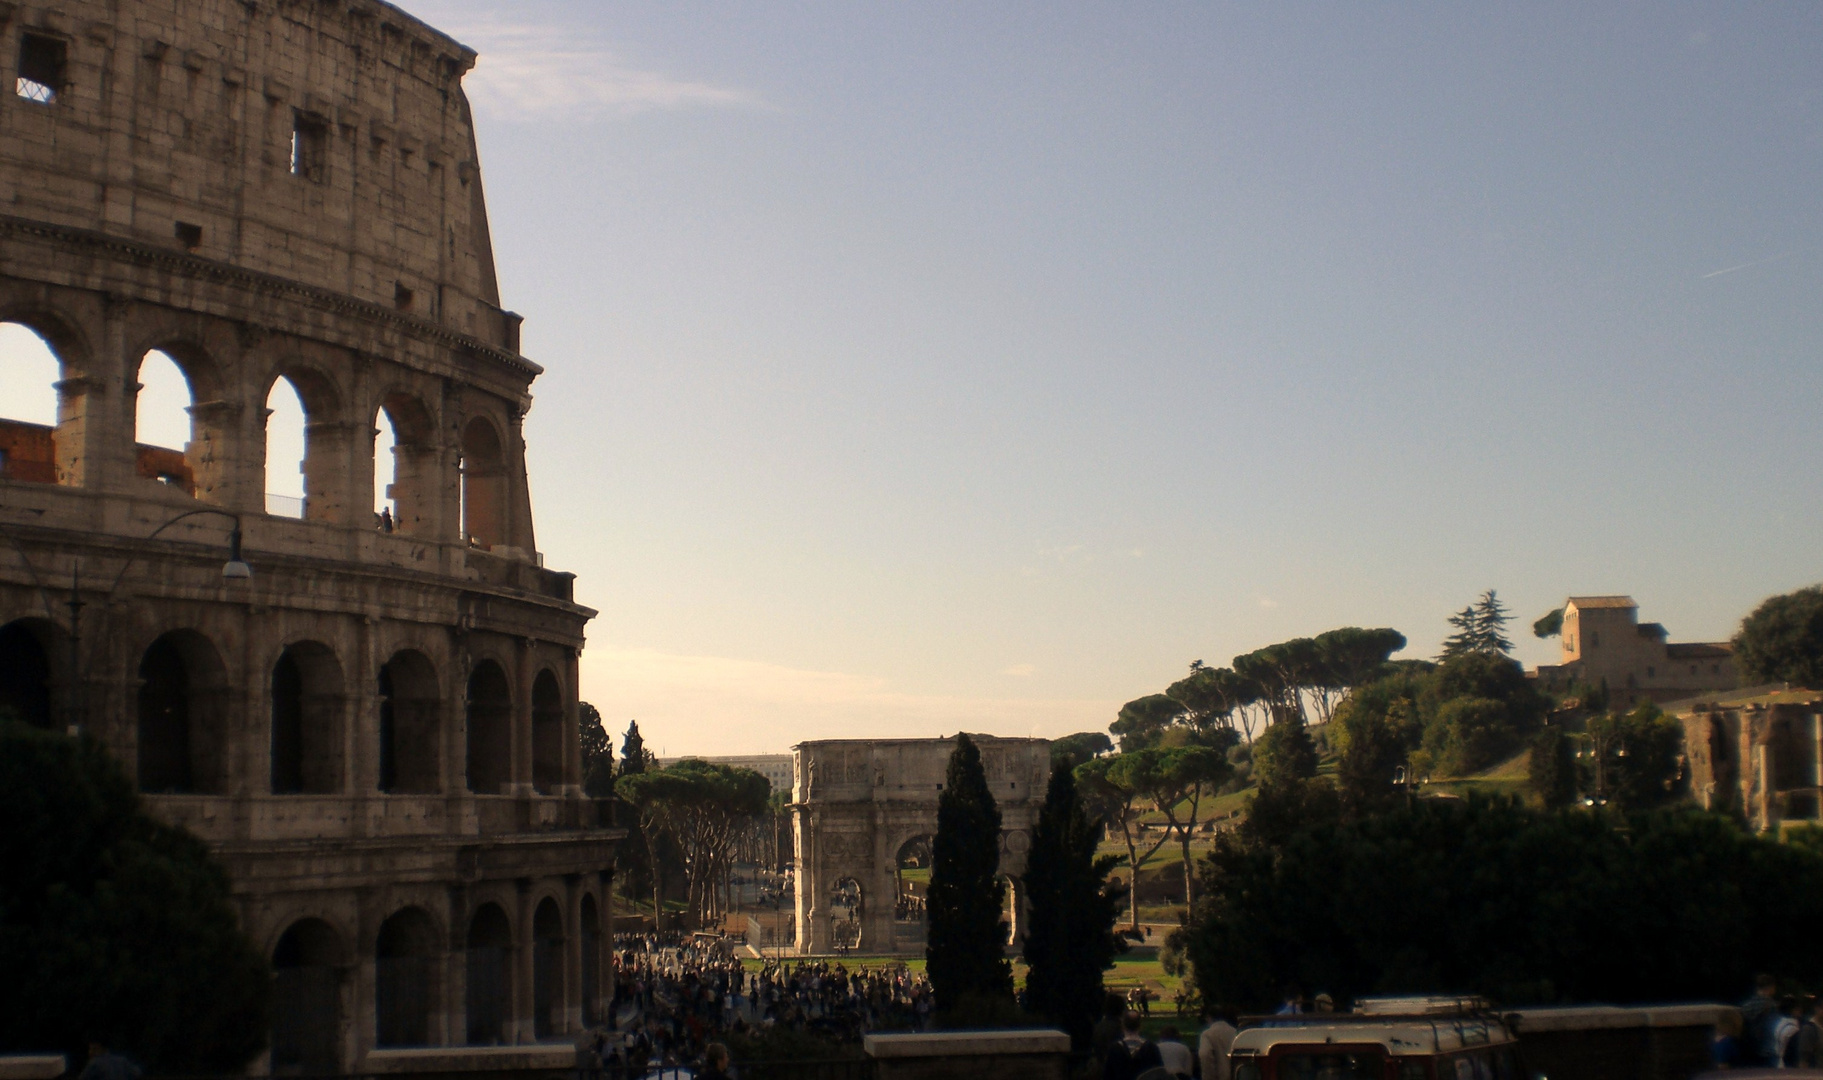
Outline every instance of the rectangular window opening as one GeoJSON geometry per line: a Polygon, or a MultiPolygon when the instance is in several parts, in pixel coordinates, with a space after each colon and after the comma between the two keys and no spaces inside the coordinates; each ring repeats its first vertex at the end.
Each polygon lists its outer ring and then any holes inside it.
{"type": "Polygon", "coordinates": [[[314,183],[321,183],[325,180],[328,137],[328,126],[326,121],[313,115],[299,111],[294,113],[294,125],[291,150],[291,173],[314,183]]]}
{"type": "Polygon", "coordinates": [[[67,52],[67,44],[63,40],[45,35],[27,32],[21,38],[16,94],[29,101],[47,105],[55,102],[65,84],[67,52]]]}
{"type": "Polygon", "coordinates": [[[408,311],[412,309],[414,298],[414,292],[403,283],[395,281],[395,308],[402,311],[408,311]]]}
{"type": "Polygon", "coordinates": [[[174,230],[176,238],[186,249],[194,251],[200,247],[202,240],[203,230],[200,225],[181,221],[176,221],[174,230]]]}

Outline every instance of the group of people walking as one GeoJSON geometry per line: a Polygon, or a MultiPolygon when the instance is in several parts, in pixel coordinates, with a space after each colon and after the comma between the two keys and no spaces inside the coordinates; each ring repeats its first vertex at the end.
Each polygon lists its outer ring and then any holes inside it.
{"type": "Polygon", "coordinates": [[[1738,1015],[1725,1017],[1716,1034],[1714,1056],[1717,1067],[1823,1068],[1823,997],[1805,998],[1780,993],[1776,978],[1763,974],[1756,978],[1755,992],[1741,1005],[1738,1015]]]}
{"type": "Polygon", "coordinates": [[[899,964],[851,969],[838,962],[767,963],[760,971],[750,972],[719,943],[701,945],[675,938],[641,935],[616,939],[616,979],[607,1028],[597,1033],[596,1051],[607,1076],[643,1076],[652,1065],[672,1066],[704,1060],[705,1051],[717,1041],[779,1027],[809,1032],[833,1042],[858,1039],[862,1032],[876,1030],[921,1030],[928,1027],[933,1005],[928,981],[899,964]]]}

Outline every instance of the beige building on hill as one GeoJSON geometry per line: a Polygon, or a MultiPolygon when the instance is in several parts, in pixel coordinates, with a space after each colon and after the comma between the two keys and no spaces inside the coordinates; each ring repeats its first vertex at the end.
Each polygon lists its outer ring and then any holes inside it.
{"type": "Polygon", "coordinates": [[[1540,665],[1535,675],[1546,688],[1562,691],[1581,684],[1607,688],[1612,703],[1617,706],[1640,700],[1662,702],[1736,688],[1738,679],[1730,643],[1671,643],[1661,623],[1638,623],[1638,604],[1629,596],[1585,596],[1568,598],[1563,610],[1560,634],[1561,659],[1557,665],[1540,665]]]}
{"type": "Polygon", "coordinates": [[[226,868],[243,928],[276,968],[270,1052],[252,1073],[309,1076],[572,1066],[575,1033],[598,1020],[609,977],[609,881],[620,831],[581,787],[576,680],[589,609],[574,603],[572,575],[544,567],[535,542],[523,429],[539,367],[519,352],[519,316],[501,307],[464,77],[476,54],[395,7],[375,0],[63,0],[55,5],[0,3],[0,320],[33,330],[54,356],[55,424],[0,426],[0,709],[44,729],[93,735],[137,784],[150,811],[201,836],[226,868]],[[268,400],[281,379],[296,389],[304,410],[303,500],[267,498],[268,400]],[[144,362],[158,352],[176,363],[189,393],[186,439],[176,446],[145,446],[138,426],[144,362]]]}

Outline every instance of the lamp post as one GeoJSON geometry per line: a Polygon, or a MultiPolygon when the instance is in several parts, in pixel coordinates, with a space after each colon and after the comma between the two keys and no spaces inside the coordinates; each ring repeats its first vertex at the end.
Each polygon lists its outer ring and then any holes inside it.
{"type": "MultiPolygon", "coordinates": [[[[85,711],[84,681],[81,675],[81,611],[90,603],[82,598],[80,578],[81,561],[78,557],[73,563],[68,596],[62,603],[69,613],[69,676],[71,689],[66,708],[65,732],[73,736],[79,734],[85,711]]],[[[252,571],[242,554],[241,516],[232,512],[210,508],[199,508],[181,513],[164,522],[142,539],[151,540],[173,524],[195,516],[215,515],[229,518],[234,523],[230,535],[229,556],[222,569],[222,579],[230,581],[251,579],[252,571]]],[[[0,533],[18,555],[39,592],[47,613],[54,623],[54,607],[50,593],[24,549],[10,530],[0,527],[0,533]]],[[[107,595],[111,598],[118,589],[126,572],[138,557],[136,552],[123,563],[107,595]]]]}

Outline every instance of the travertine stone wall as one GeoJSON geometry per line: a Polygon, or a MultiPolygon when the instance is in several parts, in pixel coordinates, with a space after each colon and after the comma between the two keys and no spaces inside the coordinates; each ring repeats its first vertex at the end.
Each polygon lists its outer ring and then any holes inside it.
{"type": "MultiPolygon", "coordinates": [[[[798,947],[801,953],[828,954],[832,944],[831,891],[846,877],[860,884],[862,905],[860,949],[869,953],[922,951],[922,928],[895,925],[898,853],[909,840],[935,834],[938,806],[954,739],[908,739],[904,740],[828,740],[805,742],[794,747],[793,811],[798,947]]],[[[1049,740],[971,735],[981,752],[986,780],[1002,814],[1001,867],[1012,884],[1014,917],[1011,935],[1018,937],[1019,881],[1050,773],[1049,740]]]]}
{"type": "Polygon", "coordinates": [[[98,736],[141,784],[154,811],[204,836],[227,864],[248,932],[282,964],[280,1018],[317,1018],[274,1041],[298,1058],[255,1062],[256,1071],[357,1071],[378,1042],[464,1046],[477,1022],[470,971],[493,970],[503,1013],[481,1041],[526,1042],[577,1031],[607,990],[608,883],[618,831],[582,793],[576,730],[579,650],[591,611],[574,603],[571,575],[545,569],[536,548],[521,428],[539,368],[518,353],[518,317],[500,309],[470,115],[459,83],[474,54],[397,9],[367,0],[62,0],[54,5],[0,3],[0,320],[27,324],[49,343],[62,366],[51,462],[0,479],[0,705],[26,705],[34,722],[98,736]],[[192,391],[191,438],[178,452],[195,491],[142,474],[135,424],[140,362],[154,348],[174,358],[192,391]],[[296,386],[307,412],[304,517],[266,513],[266,401],[278,378],[296,386]],[[384,422],[398,435],[394,531],[375,527],[374,437],[384,422]],[[66,59],[48,102],[14,93],[23,53],[51,43],[66,59]],[[508,960],[477,968],[469,929],[496,907],[506,927],[508,960]],[[224,577],[230,533],[238,533],[251,578],[224,577]],[[320,141],[302,173],[292,169],[294,136],[320,141]]]}

